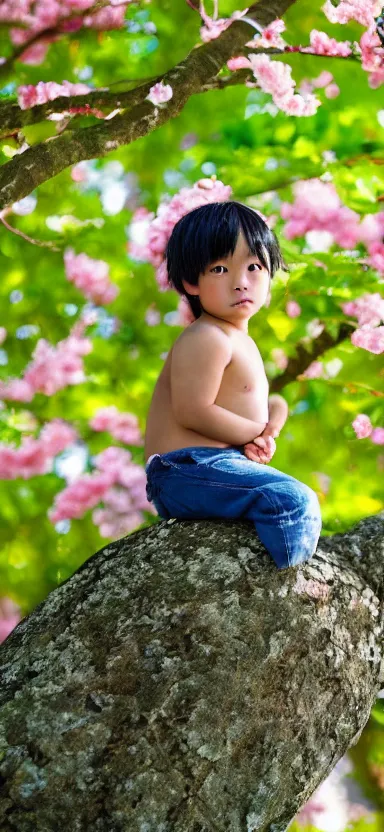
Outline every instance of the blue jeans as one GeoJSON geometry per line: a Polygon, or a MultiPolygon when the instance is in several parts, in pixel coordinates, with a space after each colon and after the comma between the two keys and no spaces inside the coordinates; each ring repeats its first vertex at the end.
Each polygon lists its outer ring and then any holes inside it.
{"type": "Polygon", "coordinates": [[[322,523],[320,507],[317,495],[310,487],[291,476],[270,466],[249,460],[244,454],[242,446],[231,446],[227,448],[200,446],[191,446],[165,453],[152,455],[145,466],[147,481],[146,491],[148,500],[153,503],[159,515],[164,519],[248,519],[253,522],[259,538],[270,554],[278,568],[286,568],[306,561],[315,553],[320,535],[322,523]]]}

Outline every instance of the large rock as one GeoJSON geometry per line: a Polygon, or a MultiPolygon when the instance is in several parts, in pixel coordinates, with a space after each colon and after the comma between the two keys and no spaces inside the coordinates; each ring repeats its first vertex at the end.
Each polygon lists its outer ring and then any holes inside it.
{"type": "Polygon", "coordinates": [[[250,521],[162,521],[101,549],[15,628],[0,649],[0,832],[83,832],[248,832],[281,832],[362,731],[382,681],[384,512],[361,522],[347,534],[320,538],[317,554],[304,565],[279,571],[261,544],[250,521]]]}

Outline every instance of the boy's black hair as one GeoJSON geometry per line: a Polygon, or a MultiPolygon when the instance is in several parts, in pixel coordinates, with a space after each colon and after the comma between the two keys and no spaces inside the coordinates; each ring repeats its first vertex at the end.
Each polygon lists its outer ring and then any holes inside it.
{"type": "Polygon", "coordinates": [[[188,294],[183,285],[182,279],[197,286],[200,275],[210,263],[234,253],[240,229],[242,229],[250,249],[268,270],[271,280],[278,269],[289,271],[288,267],[284,261],[276,235],[255,210],[239,202],[231,201],[208,203],[191,211],[180,219],[175,225],[167,244],[165,253],[169,285],[186,298],[196,320],[203,312],[198,296],[188,294]]]}

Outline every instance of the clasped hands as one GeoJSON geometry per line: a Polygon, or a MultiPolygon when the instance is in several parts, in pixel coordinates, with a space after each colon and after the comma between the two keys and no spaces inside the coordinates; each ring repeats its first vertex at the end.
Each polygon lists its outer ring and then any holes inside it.
{"type": "Polygon", "coordinates": [[[279,436],[280,430],[269,421],[263,432],[251,442],[244,445],[244,453],[247,458],[251,460],[262,464],[266,464],[270,462],[276,450],[275,438],[279,436]]]}

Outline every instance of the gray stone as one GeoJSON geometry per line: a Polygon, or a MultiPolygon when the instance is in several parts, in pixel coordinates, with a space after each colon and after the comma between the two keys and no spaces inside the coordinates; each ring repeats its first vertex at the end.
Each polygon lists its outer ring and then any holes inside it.
{"type": "Polygon", "coordinates": [[[359,523],[347,533],[320,538],[318,550],[308,563],[278,571],[249,521],[193,521],[159,522],[104,547],[24,618],[0,647],[0,832],[85,832],[282,832],[362,732],[384,678],[383,649],[383,609],[384,511],[359,523]]]}

